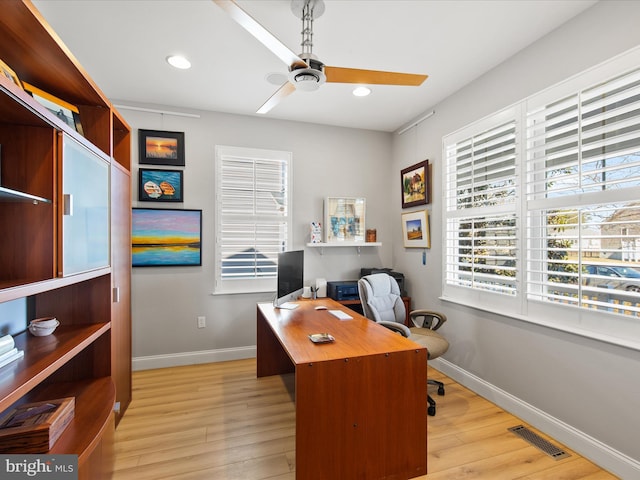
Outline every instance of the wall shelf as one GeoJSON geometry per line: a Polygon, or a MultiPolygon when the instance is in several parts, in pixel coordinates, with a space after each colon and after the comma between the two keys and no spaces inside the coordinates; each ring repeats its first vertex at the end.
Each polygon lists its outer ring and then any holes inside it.
{"type": "Polygon", "coordinates": [[[357,249],[358,254],[362,253],[361,252],[361,247],[377,247],[383,244],[380,242],[323,242],[319,243],[307,243],[306,246],[313,248],[320,248],[320,254],[323,255],[324,253],[324,248],[353,247],[357,249]]]}

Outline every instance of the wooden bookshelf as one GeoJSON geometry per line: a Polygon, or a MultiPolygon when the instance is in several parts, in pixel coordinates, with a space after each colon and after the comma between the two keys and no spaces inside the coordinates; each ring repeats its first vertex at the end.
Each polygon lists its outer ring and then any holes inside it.
{"type": "Polygon", "coordinates": [[[111,478],[114,426],[131,401],[130,206],[131,129],[29,0],[4,0],[0,19],[0,58],[24,81],[77,107],[82,125],[81,133],[60,119],[14,82],[0,74],[0,141],[2,157],[0,167],[0,228],[4,232],[0,252],[0,303],[17,301],[25,304],[24,325],[16,330],[15,322],[0,318],[0,329],[9,329],[24,357],[0,369],[0,413],[21,403],[75,397],[75,416],[49,453],[79,455],[79,479],[111,478]],[[105,196],[100,198],[108,211],[107,217],[88,208],[86,215],[102,215],[108,226],[102,236],[88,228],[87,239],[69,233],[63,209],[64,197],[69,181],[66,176],[74,168],[66,149],[67,144],[75,145],[88,159],[106,167],[101,178],[75,178],[76,185],[102,183],[105,196]],[[61,323],[51,336],[35,337],[26,330],[30,319],[54,315],[61,323]],[[69,269],[64,259],[76,253],[66,242],[78,242],[79,248],[98,240],[107,255],[96,264],[93,248],[86,248],[86,268],[83,257],[69,269]]]}

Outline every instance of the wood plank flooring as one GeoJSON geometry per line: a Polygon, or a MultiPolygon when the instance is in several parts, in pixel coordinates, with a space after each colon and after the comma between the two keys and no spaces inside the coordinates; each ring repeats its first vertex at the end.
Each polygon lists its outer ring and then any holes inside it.
{"type": "MultiPolygon", "coordinates": [[[[258,379],[255,375],[255,359],[235,361],[135,372],[133,376],[133,400],[116,431],[116,452],[114,480],[156,480],[165,479],[188,480],[295,480],[295,417],[292,374],[258,379]]],[[[433,369],[429,368],[429,376],[445,382],[445,397],[434,397],[438,403],[437,415],[428,419],[428,474],[414,480],[468,479],[513,480],[606,480],[616,478],[568,449],[569,458],[555,460],[507,430],[511,426],[526,424],[433,369]]],[[[559,447],[563,446],[530,427],[534,431],[559,447]]]]}

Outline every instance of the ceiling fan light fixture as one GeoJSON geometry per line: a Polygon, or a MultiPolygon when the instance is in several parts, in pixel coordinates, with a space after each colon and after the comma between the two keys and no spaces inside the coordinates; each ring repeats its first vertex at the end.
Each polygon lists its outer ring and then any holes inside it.
{"type": "Polygon", "coordinates": [[[296,88],[297,90],[306,91],[315,91],[326,81],[326,77],[322,71],[311,68],[294,69],[289,75],[290,81],[296,88]]]}
{"type": "Polygon", "coordinates": [[[367,96],[371,94],[371,89],[367,87],[363,86],[358,86],[352,92],[354,96],[359,97],[363,97],[367,96]]]}
{"type": "Polygon", "coordinates": [[[190,69],[191,65],[190,61],[186,57],[179,55],[173,55],[166,57],[166,61],[175,68],[182,69],[190,69]]]}

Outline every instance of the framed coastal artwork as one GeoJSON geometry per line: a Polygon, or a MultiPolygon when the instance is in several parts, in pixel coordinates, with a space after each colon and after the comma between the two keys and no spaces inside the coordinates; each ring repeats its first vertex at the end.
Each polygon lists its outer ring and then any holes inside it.
{"type": "Polygon", "coordinates": [[[174,166],[185,166],[185,139],[184,132],[149,130],[139,129],[139,164],[146,164],[174,166]]]}
{"type": "Polygon", "coordinates": [[[179,170],[172,170],[150,169],[139,168],[138,201],[155,202],[183,202],[183,171],[179,170]]]}
{"type": "Polygon", "coordinates": [[[202,262],[202,210],[132,208],[132,267],[189,266],[200,266],[202,262]]]}

